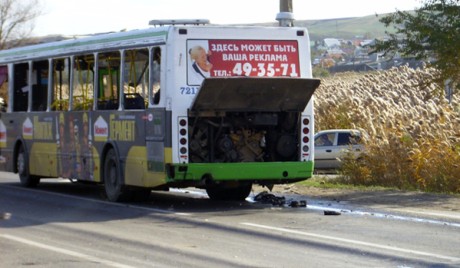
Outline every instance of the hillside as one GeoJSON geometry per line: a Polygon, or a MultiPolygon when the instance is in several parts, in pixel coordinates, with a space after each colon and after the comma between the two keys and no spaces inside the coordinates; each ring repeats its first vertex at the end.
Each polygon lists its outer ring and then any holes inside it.
{"type": "Polygon", "coordinates": [[[378,21],[381,16],[372,15],[370,16],[351,18],[345,18],[325,20],[306,20],[302,21],[300,20],[295,22],[296,26],[306,27],[309,32],[311,41],[320,40],[325,38],[332,37],[346,39],[352,39],[353,37],[360,36],[368,38],[384,37],[385,28],[383,24],[378,21]]]}
{"type": "MultiPolygon", "coordinates": [[[[372,15],[361,17],[342,18],[319,20],[296,20],[293,25],[300,27],[305,27],[309,30],[310,39],[313,41],[318,41],[332,37],[342,39],[351,39],[358,36],[369,38],[383,37],[386,29],[379,19],[386,14],[382,14],[380,15],[372,15]]],[[[269,23],[251,24],[254,25],[277,26],[278,23],[275,22],[269,23]]]]}

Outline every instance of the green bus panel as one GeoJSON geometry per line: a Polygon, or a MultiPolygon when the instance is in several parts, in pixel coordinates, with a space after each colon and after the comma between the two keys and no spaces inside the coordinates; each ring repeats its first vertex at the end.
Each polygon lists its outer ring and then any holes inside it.
{"type": "Polygon", "coordinates": [[[225,163],[196,163],[185,165],[181,165],[175,166],[174,174],[174,178],[169,178],[170,182],[176,182],[185,180],[198,181],[209,175],[214,181],[250,180],[253,181],[272,181],[276,183],[280,181],[291,181],[304,180],[312,177],[313,171],[313,164],[312,160],[307,162],[257,162],[225,163]]]}

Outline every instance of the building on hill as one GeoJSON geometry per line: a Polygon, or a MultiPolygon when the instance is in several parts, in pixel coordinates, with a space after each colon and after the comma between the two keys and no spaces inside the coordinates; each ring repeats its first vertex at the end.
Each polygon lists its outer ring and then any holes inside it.
{"type": "Polygon", "coordinates": [[[340,48],[341,44],[341,41],[339,39],[333,38],[325,38],[323,41],[323,43],[326,49],[335,49],[340,48]]]}

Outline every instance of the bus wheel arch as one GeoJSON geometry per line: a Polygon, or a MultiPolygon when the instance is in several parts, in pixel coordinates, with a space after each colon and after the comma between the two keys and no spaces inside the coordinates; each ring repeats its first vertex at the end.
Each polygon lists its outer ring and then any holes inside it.
{"type": "Polygon", "coordinates": [[[29,155],[28,150],[26,144],[23,140],[19,139],[16,143],[14,149],[14,154],[13,152],[14,157],[13,168],[14,172],[18,173],[20,179],[21,185],[29,188],[33,188],[37,186],[40,181],[40,177],[30,174],[29,163],[29,155]]]}
{"type": "Polygon", "coordinates": [[[105,194],[108,200],[113,202],[117,202],[128,201],[130,198],[130,192],[127,188],[124,181],[124,177],[123,168],[120,159],[116,144],[108,143],[104,148],[101,161],[101,178],[104,185],[105,194]]]}

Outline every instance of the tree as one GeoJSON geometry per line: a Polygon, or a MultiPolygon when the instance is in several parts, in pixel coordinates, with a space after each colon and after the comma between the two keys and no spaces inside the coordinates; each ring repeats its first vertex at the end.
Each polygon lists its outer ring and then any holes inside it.
{"type": "Polygon", "coordinates": [[[439,76],[435,78],[435,82],[441,82],[442,84],[449,81],[452,87],[460,88],[460,0],[423,0],[422,7],[412,12],[408,11],[398,11],[379,19],[387,28],[391,25],[396,27],[394,32],[385,31],[389,38],[386,40],[378,40],[372,47],[373,52],[384,52],[384,55],[388,55],[392,56],[397,52],[404,56],[409,56],[421,60],[428,60],[428,63],[439,70],[439,76]]]}
{"type": "Polygon", "coordinates": [[[34,22],[37,17],[41,15],[41,11],[39,3],[40,0],[0,0],[0,50],[9,47],[14,47],[23,44],[34,28],[34,22]]]}

